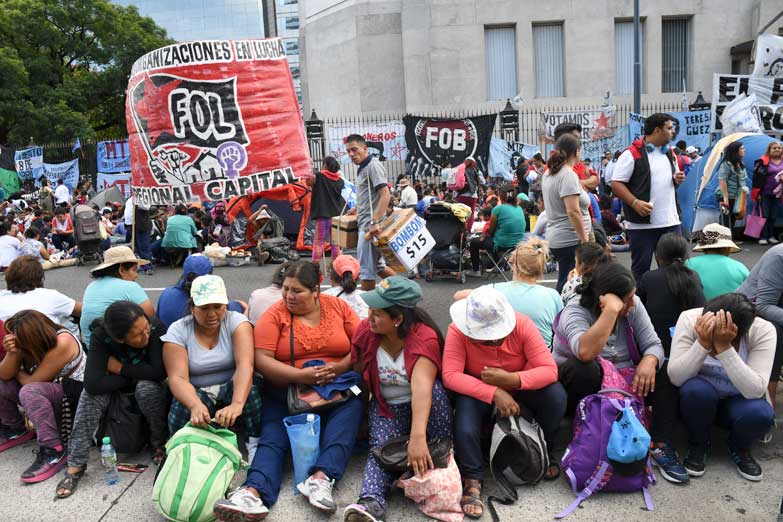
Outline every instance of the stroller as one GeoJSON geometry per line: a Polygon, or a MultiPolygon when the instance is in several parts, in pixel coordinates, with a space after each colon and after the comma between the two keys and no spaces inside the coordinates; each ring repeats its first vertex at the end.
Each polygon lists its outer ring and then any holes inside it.
{"type": "Polygon", "coordinates": [[[465,223],[453,213],[449,207],[436,202],[430,205],[425,212],[426,226],[436,243],[429,256],[429,267],[425,274],[425,280],[429,282],[438,277],[455,277],[463,285],[466,281],[466,275],[463,268],[465,233],[465,223]]]}
{"type": "Polygon", "coordinates": [[[102,239],[100,231],[100,224],[98,215],[96,211],[88,205],[79,204],[72,207],[70,213],[74,229],[74,234],[78,250],[78,257],[80,264],[84,264],[89,261],[103,262],[103,258],[102,239]]]}

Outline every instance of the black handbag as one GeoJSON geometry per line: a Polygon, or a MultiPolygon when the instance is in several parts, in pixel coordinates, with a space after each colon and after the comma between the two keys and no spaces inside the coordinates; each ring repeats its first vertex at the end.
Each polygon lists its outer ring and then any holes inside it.
{"type": "Polygon", "coordinates": [[[138,453],[147,445],[149,438],[149,430],[146,419],[139,410],[133,393],[114,392],[111,396],[109,406],[96,434],[96,440],[100,443],[103,437],[110,437],[112,445],[117,453],[124,453],[133,454],[138,453]]]}
{"type": "MultiPolygon", "coordinates": [[[[287,392],[287,403],[289,414],[294,415],[304,413],[319,413],[332,408],[349,400],[351,396],[348,391],[337,391],[333,394],[331,399],[324,399],[312,386],[301,384],[289,384],[287,392]]],[[[294,333],[293,324],[294,318],[291,314],[290,335],[290,362],[292,367],[295,367],[294,348],[294,333]]]]}
{"type": "MultiPolygon", "coordinates": [[[[381,467],[388,471],[403,473],[409,468],[408,461],[408,449],[409,435],[389,439],[386,443],[371,450],[377,461],[381,467]]],[[[444,468],[448,467],[449,456],[452,448],[452,439],[447,437],[437,437],[427,441],[428,449],[433,462],[436,468],[444,468]]]]}

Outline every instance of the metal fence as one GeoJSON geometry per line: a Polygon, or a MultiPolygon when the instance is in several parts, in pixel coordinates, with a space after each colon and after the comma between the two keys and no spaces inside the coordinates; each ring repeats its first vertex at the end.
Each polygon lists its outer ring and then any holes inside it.
{"type": "MultiPolygon", "coordinates": [[[[380,125],[401,122],[405,114],[401,113],[387,113],[383,114],[361,114],[327,118],[321,122],[321,132],[315,137],[308,131],[308,142],[311,156],[316,167],[320,165],[328,151],[333,150],[338,144],[332,142],[344,138],[330,137],[329,126],[351,127],[353,132],[363,134],[371,132],[380,125]]],[[[500,113],[498,113],[493,132],[494,137],[531,144],[538,144],[538,130],[544,113],[588,111],[601,109],[601,105],[553,105],[537,107],[524,107],[518,113],[518,129],[502,130],[500,123],[500,113]]],[[[81,149],[72,152],[73,142],[52,143],[43,145],[45,162],[52,163],[68,161],[78,157],[81,178],[95,181],[97,174],[97,140],[81,140],[81,149]]],[[[487,112],[465,110],[418,112],[418,116],[438,118],[455,119],[478,116],[487,112]]],[[[641,114],[647,115],[657,112],[679,111],[682,107],[677,103],[653,103],[641,105],[641,114]]],[[[384,164],[391,180],[395,179],[401,174],[405,173],[405,157],[397,159],[387,158],[384,164]]],[[[628,123],[632,108],[630,104],[616,104],[615,123],[618,128],[628,123]]],[[[343,171],[349,180],[354,180],[356,175],[356,166],[349,162],[343,164],[343,171]]],[[[305,125],[309,127],[313,120],[308,120],[305,125]]]]}

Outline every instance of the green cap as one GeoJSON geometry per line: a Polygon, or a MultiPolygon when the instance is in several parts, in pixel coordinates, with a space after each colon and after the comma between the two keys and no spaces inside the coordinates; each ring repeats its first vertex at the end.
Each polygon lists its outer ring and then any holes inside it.
{"type": "Polygon", "coordinates": [[[388,308],[394,306],[400,306],[406,308],[414,308],[418,302],[422,299],[423,295],[421,287],[415,282],[405,277],[399,276],[393,276],[384,279],[379,283],[373,291],[362,293],[361,297],[370,308],[381,309],[388,308]]]}
{"type": "Polygon", "coordinates": [[[111,441],[110,437],[107,436],[102,438],[102,444],[106,445],[111,443],[111,441]]]}

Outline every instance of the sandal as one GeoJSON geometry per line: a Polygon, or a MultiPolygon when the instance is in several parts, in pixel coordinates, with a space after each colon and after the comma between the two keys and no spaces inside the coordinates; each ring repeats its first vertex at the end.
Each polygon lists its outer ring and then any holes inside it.
{"type": "Polygon", "coordinates": [[[463,512],[467,517],[475,519],[481,518],[484,511],[484,505],[481,499],[481,494],[482,484],[480,480],[474,479],[465,479],[463,482],[463,494],[460,502],[460,506],[463,512]],[[475,507],[479,508],[478,513],[468,513],[465,509],[469,507],[475,507]]]}
{"type": "Polygon", "coordinates": [[[64,478],[57,484],[56,491],[56,499],[64,499],[70,497],[75,491],[81,478],[83,477],[86,468],[82,468],[79,472],[72,474],[66,470],[64,478]],[[68,493],[61,493],[60,490],[64,490],[68,493]]]}
{"type": "Polygon", "coordinates": [[[560,477],[561,472],[560,468],[558,464],[555,463],[550,465],[544,475],[543,480],[547,481],[551,481],[556,479],[560,477]]]}
{"type": "Polygon", "coordinates": [[[165,459],[166,455],[166,447],[158,447],[153,450],[152,459],[152,463],[155,465],[160,465],[163,460],[165,459]]]}

